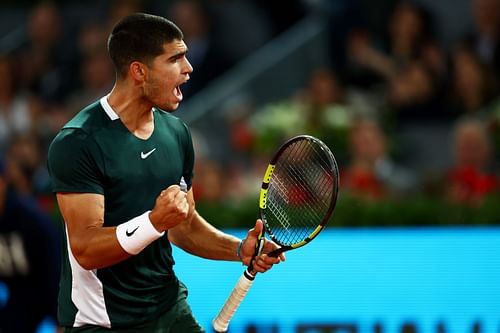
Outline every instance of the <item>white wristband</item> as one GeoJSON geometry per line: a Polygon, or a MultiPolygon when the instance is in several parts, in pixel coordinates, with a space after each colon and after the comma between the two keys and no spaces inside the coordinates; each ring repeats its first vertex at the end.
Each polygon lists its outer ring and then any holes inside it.
{"type": "Polygon", "coordinates": [[[142,251],[144,248],[155,240],[163,236],[165,232],[159,233],[149,219],[149,215],[150,211],[146,211],[145,213],[117,226],[116,230],[116,234],[118,241],[123,249],[130,254],[135,255],[142,251]]]}

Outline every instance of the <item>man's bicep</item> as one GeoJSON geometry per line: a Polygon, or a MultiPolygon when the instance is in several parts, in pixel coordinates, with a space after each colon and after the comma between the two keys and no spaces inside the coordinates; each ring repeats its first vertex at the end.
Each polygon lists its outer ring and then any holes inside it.
{"type": "Polygon", "coordinates": [[[69,237],[71,242],[80,238],[85,237],[89,228],[97,228],[102,227],[104,220],[104,196],[100,194],[88,193],[57,193],[57,199],[59,207],[67,227],[69,237]]]}
{"type": "Polygon", "coordinates": [[[104,221],[104,196],[100,194],[88,193],[57,192],[57,198],[60,209],[66,224],[70,247],[72,254],[81,267],[87,270],[97,269],[110,266],[129,257],[131,255],[126,252],[120,244],[116,234],[116,228],[112,227],[103,227],[104,221]]]}

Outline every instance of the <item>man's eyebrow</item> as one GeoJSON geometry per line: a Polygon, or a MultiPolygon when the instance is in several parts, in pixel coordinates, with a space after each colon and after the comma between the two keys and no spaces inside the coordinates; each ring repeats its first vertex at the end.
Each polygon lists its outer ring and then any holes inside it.
{"type": "Polygon", "coordinates": [[[174,60],[180,58],[184,56],[188,53],[188,49],[185,49],[185,50],[174,54],[167,59],[172,60],[174,60]]]}

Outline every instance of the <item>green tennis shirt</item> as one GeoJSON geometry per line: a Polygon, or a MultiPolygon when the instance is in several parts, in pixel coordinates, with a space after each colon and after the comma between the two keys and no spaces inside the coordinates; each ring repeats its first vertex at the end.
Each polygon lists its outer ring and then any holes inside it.
{"type": "MultiPolygon", "coordinates": [[[[154,130],[150,138],[143,140],[130,133],[107,102],[107,97],[97,101],[81,111],[63,127],[50,145],[48,157],[48,166],[54,192],[96,193],[104,195],[105,206],[104,227],[117,226],[153,208],[157,197],[161,191],[171,185],[185,182],[189,190],[192,182],[194,155],[190,132],[183,122],[169,113],[154,108],[154,130]]],[[[60,285],[58,314],[61,326],[79,327],[87,324],[113,328],[128,327],[152,320],[175,305],[180,286],[173,269],[174,262],[171,245],[166,234],[153,242],[137,255],[107,268],[92,270],[86,270],[79,265],[72,254],[67,237],[60,285]]]]}

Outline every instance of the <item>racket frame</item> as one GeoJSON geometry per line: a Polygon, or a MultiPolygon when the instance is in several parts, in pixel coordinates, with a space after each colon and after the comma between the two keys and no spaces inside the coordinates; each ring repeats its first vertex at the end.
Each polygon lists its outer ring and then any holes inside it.
{"type": "Polygon", "coordinates": [[[317,138],[309,135],[298,135],[288,140],[280,147],[271,160],[268,165],[261,186],[259,198],[259,207],[261,219],[264,225],[264,229],[271,239],[281,247],[271,252],[267,256],[275,257],[279,256],[281,253],[304,246],[317,236],[324,228],[329,220],[332,214],[336,204],[338,194],[339,182],[339,175],[338,166],[333,154],[326,144],[317,138]],[[276,164],[283,153],[290,145],[303,140],[314,141],[326,154],[331,164],[334,176],[332,178],[334,182],[334,191],[327,211],[320,224],[304,239],[297,243],[289,245],[285,245],[275,238],[273,233],[267,222],[266,214],[267,200],[267,194],[270,182],[276,166],[276,164]]]}

